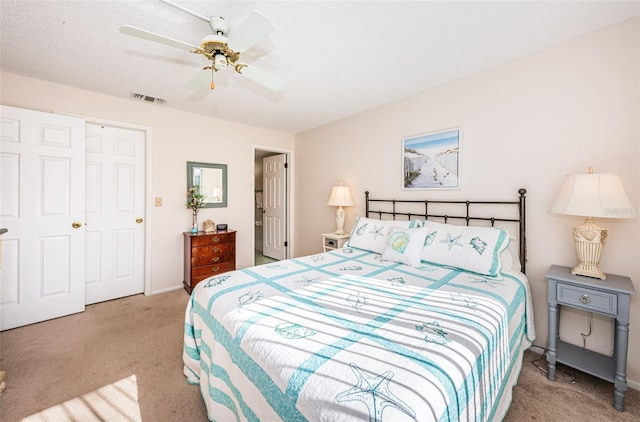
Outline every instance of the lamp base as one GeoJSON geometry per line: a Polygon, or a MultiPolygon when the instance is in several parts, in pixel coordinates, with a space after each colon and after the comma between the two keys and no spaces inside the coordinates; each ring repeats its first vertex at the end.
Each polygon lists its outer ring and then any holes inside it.
{"type": "Polygon", "coordinates": [[[600,270],[598,266],[588,264],[580,263],[575,267],[571,269],[571,274],[584,276],[601,279],[602,280],[606,280],[606,275],[600,270]]]}
{"type": "Polygon", "coordinates": [[[582,225],[574,228],[574,238],[576,246],[577,257],[579,262],[578,265],[571,270],[571,274],[586,276],[606,280],[606,275],[599,269],[599,265],[603,252],[608,232],[604,228],[597,225],[594,221],[592,217],[588,217],[582,225]]]}
{"type": "Polygon", "coordinates": [[[336,211],[336,222],[337,228],[335,232],[334,233],[338,235],[343,235],[347,233],[343,230],[345,215],[345,213],[341,205],[336,211]]]}

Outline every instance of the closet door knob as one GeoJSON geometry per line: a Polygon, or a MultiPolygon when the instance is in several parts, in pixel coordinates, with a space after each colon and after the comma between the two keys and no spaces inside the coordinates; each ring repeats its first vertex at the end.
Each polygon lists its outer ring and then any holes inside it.
{"type": "Polygon", "coordinates": [[[143,219],[141,218],[136,218],[136,223],[142,223],[143,221],[143,219]]]}
{"type": "Polygon", "coordinates": [[[83,224],[77,221],[75,221],[72,223],[72,227],[78,229],[76,228],[80,228],[82,225],[83,224]]]}

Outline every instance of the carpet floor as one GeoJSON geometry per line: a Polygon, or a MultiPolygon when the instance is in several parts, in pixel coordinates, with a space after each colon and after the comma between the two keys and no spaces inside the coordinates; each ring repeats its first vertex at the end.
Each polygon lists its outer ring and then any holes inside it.
{"type": "MultiPolygon", "coordinates": [[[[183,375],[181,358],[185,307],[189,296],[183,289],[147,297],[139,295],[88,306],[85,312],[7,331],[0,332],[0,370],[5,370],[7,387],[0,399],[0,421],[12,422],[49,411],[77,398],[86,398],[88,393],[112,389],[125,379],[137,381],[139,416],[130,417],[121,412],[107,418],[95,409],[92,420],[127,421],[137,420],[158,422],[171,421],[208,421],[198,386],[187,384],[183,375]]],[[[508,422],[535,421],[623,421],[640,421],[640,391],[629,389],[625,400],[625,412],[616,412],[612,406],[613,389],[612,384],[578,372],[571,372],[577,380],[574,384],[547,381],[545,374],[530,363],[541,356],[530,351],[526,353],[518,385],[514,388],[512,404],[504,420],[508,422]]],[[[68,411],[67,420],[90,420],[76,418],[68,411]]],[[[85,401],[84,411],[94,409],[85,401]]]]}

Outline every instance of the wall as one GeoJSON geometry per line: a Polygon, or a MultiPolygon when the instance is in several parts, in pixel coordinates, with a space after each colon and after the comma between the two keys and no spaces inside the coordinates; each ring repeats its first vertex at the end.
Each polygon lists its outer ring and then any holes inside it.
{"type": "MultiPolygon", "coordinates": [[[[319,252],[319,235],[334,230],[335,209],[326,205],[332,186],[341,182],[351,187],[356,206],[348,209],[345,227],[350,228],[356,216],[363,214],[365,189],[380,198],[515,199],[519,187],[527,188],[528,276],[532,287],[538,345],[547,345],[547,285],[545,274],[550,264],[576,265],[571,227],[582,223],[583,218],[555,215],[548,212],[566,174],[586,172],[590,165],[598,172],[620,173],[631,202],[640,210],[640,128],[639,124],[640,26],[638,19],[633,19],[381,107],[296,136],[296,184],[301,187],[296,196],[296,256],[319,252]],[[462,127],[462,189],[453,191],[401,191],[401,138],[456,127],[462,127]]],[[[630,276],[640,294],[640,220],[603,220],[598,222],[610,231],[601,268],[606,272],[630,276]]],[[[632,297],[628,377],[636,388],[640,386],[640,296],[632,297]]],[[[586,341],[587,348],[611,354],[612,320],[595,315],[592,334],[586,341]]],[[[568,309],[563,312],[561,331],[563,339],[582,345],[580,333],[588,330],[586,314],[568,309]]]]}
{"type": "Polygon", "coordinates": [[[114,97],[6,73],[0,73],[2,88],[0,95],[0,104],[47,112],[54,111],[100,117],[106,119],[148,126],[152,128],[152,188],[151,197],[163,197],[163,206],[152,208],[151,234],[152,262],[151,288],[154,293],[181,287],[183,278],[183,233],[191,227],[191,214],[186,207],[186,161],[192,161],[228,164],[228,208],[202,209],[199,213],[199,223],[209,218],[218,223],[227,223],[230,229],[237,229],[237,267],[251,266],[253,259],[254,217],[254,144],[283,149],[293,149],[294,135],[267,130],[195,114],[182,112],[163,106],[114,97]]]}

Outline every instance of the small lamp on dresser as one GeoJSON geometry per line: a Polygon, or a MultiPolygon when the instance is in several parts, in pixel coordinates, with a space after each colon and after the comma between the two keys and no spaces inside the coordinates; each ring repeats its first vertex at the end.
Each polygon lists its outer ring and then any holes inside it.
{"type": "Polygon", "coordinates": [[[342,207],[345,206],[355,206],[351,196],[350,190],[347,186],[343,186],[342,183],[338,186],[334,186],[329,199],[327,205],[331,206],[335,206],[339,207],[336,213],[336,224],[337,228],[334,234],[343,235],[347,233],[343,230],[345,213],[342,207]]]}
{"type": "Polygon", "coordinates": [[[607,276],[598,268],[600,263],[608,233],[606,229],[597,225],[594,221],[594,217],[603,218],[633,218],[638,216],[625,192],[620,176],[616,174],[594,174],[591,167],[588,174],[567,175],[550,211],[554,213],[586,217],[585,222],[580,226],[576,226],[573,231],[578,261],[578,265],[571,270],[572,274],[597,278],[605,280],[607,276]]]}

